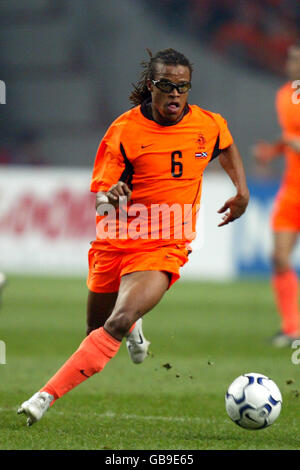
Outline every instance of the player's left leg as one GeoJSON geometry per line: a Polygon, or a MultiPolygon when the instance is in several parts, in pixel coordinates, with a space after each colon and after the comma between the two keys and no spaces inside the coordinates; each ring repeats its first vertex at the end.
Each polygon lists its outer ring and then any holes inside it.
{"type": "Polygon", "coordinates": [[[91,333],[95,329],[102,327],[111,314],[113,310],[118,296],[118,292],[104,293],[94,292],[89,289],[87,300],[87,335],[91,333]]]}
{"type": "Polygon", "coordinates": [[[121,282],[116,305],[111,315],[102,327],[91,332],[82,342],[77,350],[39,392],[22,404],[18,411],[27,415],[27,424],[30,425],[39,420],[55,400],[61,397],[85,380],[103,369],[109,360],[115,356],[119,349],[123,338],[133,324],[137,320],[156,305],[169,287],[169,277],[165,272],[155,271],[146,271],[142,272],[134,272],[123,276],[121,282]]]}

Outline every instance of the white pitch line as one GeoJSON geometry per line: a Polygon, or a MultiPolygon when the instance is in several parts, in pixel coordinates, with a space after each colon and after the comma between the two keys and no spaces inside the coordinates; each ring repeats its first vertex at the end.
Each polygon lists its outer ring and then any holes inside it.
{"type": "MultiPolygon", "coordinates": [[[[120,414],[110,411],[102,413],[98,413],[94,412],[90,413],[75,411],[77,412],[72,412],[72,416],[80,416],[84,417],[92,415],[99,418],[119,419],[134,420],[157,421],[182,422],[200,422],[207,421],[207,418],[204,419],[200,417],[192,417],[184,416],[180,417],[176,416],[145,416],[134,414],[120,414]]],[[[0,413],[13,411],[16,413],[17,411],[17,407],[3,408],[0,407],[0,413]]],[[[51,413],[54,414],[66,416],[68,413],[61,411],[51,409],[51,413]]]]}
{"type": "MultiPolygon", "coordinates": [[[[151,420],[155,421],[157,420],[164,421],[187,422],[196,422],[194,421],[200,422],[204,420],[199,417],[189,417],[185,416],[181,417],[171,416],[145,416],[133,414],[120,414],[108,411],[100,414],[95,412],[91,413],[87,413],[75,412],[75,415],[79,416],[83,416],[92,415],[99,418],[107,418],[114,419],[114,418],[131,420],[151,420]]],[[[66,415],[65,412],[53,410],[57,414],[66,415]]]]}

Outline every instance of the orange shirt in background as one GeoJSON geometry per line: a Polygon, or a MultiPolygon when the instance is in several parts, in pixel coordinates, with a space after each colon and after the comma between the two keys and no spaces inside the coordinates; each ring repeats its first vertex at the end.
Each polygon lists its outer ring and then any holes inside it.
{"type": "MultiPolygon", "coordinates": [[[[300,104],[293,103],[292,96],[295,92],[295,90],[292,86],[292,82],[286,82],[278,91],[276,97],[276,105],[279,123],[282,129],[282,134],[283,138],[293,138],[300,139],[300,104]]],[[[285,172],[283,178],[283,184],[288,186],[289,190],[296,197],[300,199],[300,152],[296,152],[288,146],[286,146],[284,151],[286,162],[285,172]]]]}

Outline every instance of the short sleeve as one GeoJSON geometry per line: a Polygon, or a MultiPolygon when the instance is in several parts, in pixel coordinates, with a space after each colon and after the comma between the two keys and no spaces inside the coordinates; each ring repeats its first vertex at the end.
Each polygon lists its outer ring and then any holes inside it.
{"type": "Polygon", "coordinates": [[[223,150],[228,147],[233,143],[233,138],[228,128],[227,123],[227,122],[220,114],[214,113],[213,115],[216,123],[218,127],[218,133],[212,155],[210,160],[212,160],[219,156],[222,151],[223,150]]]}
{"type": "Polygon", "coordinates": [[[124,159],[120,147],[120,126],[112,125],[108,130],[99,145],[95,159],[90,188],[91,192],[107,191],[111,186],[119,181],[125,167],[124,159]]]}
{"type": "Polygon", "coordinates": [[[217,124],[219,128],[219,149],[222,150],[230,146],[233,142],[233,138],[228,128],[227,121],[219,114],[215,114],[214,116],[217,124]]]}

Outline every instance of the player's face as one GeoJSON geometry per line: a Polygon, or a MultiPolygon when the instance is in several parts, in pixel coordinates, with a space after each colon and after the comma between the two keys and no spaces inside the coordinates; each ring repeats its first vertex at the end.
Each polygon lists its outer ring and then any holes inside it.
{"type": "Polygon", "coordinates": [[[293,81],[294,80],[300,80],[300,47],[293,46],[289,48],[287,60],[286,65],[286,71],[289,79],[293,81]]]}
{"type": "Polygon", "coordinates": [[[184,90],[189,87],[183,84],[190,83],[190,71],[187,66],[177,65],[156,64],[156,71],[154,81],[160,81],[156,85],[150,81],[148,83],[148,87],[151,92],[152,98],[152,112],[154,120],[158,123],[164,125],[176,124],[182,118],[184,109],[188,96],[188,91],[184,90]],[[177,85],[180,85],[179,90],[173,87],[168,86],[167,81],[177,85]],[[166,91],[162,89],[164,88],[168,89],[168,87],[173,89],[166,91]]]}

